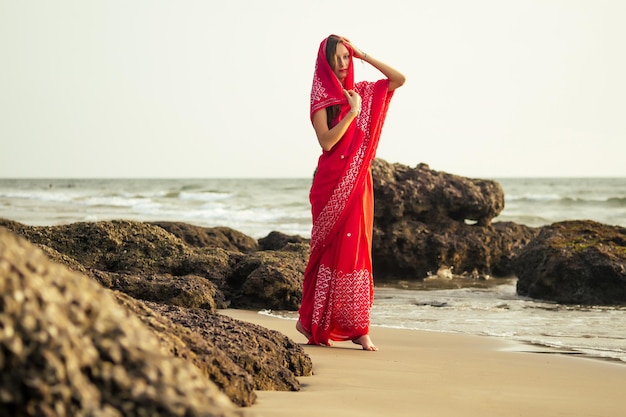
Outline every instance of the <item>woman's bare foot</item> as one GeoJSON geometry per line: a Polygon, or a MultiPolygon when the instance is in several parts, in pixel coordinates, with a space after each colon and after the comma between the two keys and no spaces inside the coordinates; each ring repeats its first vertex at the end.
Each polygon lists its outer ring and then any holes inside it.
{"type": "Polygon", "coordinates": [[[301,320],[298,320],[296,325],[296,329],[307,338],[307,341],[310,340],[312,336],[311,333],[310,333],[304,329],[300,321],[301,320]]]}
{"type": "Polygon", "coordinates": [[[363,350],[372,351],[378,351],[378,349],[373,343],[370,338],[368,334],[367,334],[353,340],[353,343],[358,344],[362,346],[363,350]]]}

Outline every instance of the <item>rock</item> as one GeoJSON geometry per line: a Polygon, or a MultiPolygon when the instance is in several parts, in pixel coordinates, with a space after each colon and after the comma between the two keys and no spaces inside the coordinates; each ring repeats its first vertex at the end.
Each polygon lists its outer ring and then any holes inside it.
{"type": "Polygon", "coordinates": [[[246,253],[256,252],[259,248],[259,243],[253,238],[233,229],[226,227],[217,227],[209,228],[191,225],[186,223],[176,222],[153,222],[152,224],[159,226],[183,240],[187,245],[200,248],[207,247],[218,247],[228,251],[234,251],[246,253]]]}
{"type": "MultiPolygon", "coordinates": [[[[203,277],[193,275],[179,276],[156,274],[139,275],[135,274],[107,273],[105,278],[111,280],[109,288],[121,291],[137,299],[191,308],[203,308],[215,314],[217,308],[225,308],[227,303],[223,300],[216,306],[216,296],[224,297],[212,282],[203,277]]],[[[101,273],[93,270],[93,275],[99,277],[101,273]]]]}
{"type": "Polygon", "coordinates": [[[591,221],[577,220],[556,223],[542,228],[538,236],[527,245],[513,260],[513,266],[518,277],[517,290],[519,295],[567,304],[606,305],[626,304],[626,228],[607,225],[591,221]]]}
{"type": "Polygon", "coordinates": [[[203,251],[189,246],[179,238],[158,226],[135,221],[113,220],[115,221],[83,222],[57,226],[28,227],[12,225],[0,224],[21,235],[31,242],[50,247],[61,253],[72,257],[86,268],[112,272],[145,273],[168,273],[176,276],[180,276],[200,271],[210,271],[215,280],[223,279],[225,271],[229,268],[227,252],[220,250],[203,251]]]}
{"type": "Polygon", "coordinates": [[[237,263],[229,280],[229,284],[233,292],[231,296],[231,307],[236,308],[289,310],[297,310],[301,302],[303,277],[308,259],[309,244],[299,243],[301,244],[288,244],[283,251],[262,251],[242,259],[237,263]]]}
{"type": "MultiPolygon", "coordinates": [[[[185,318],[197,316],[194,309],[187,309],[137,300],[123,293],[114,292],[118,302],[136,315],[158,339],[163,350],[174,356],[182,358],[192,363],[209,379],[214,383],[236,404],[240,406],[251,406],[256,400],[254,377],[235,362],[231,356],[195,330],[197,328],[205,328],[210,334],[213,320],[208,320],[196,323],[191,323],[185,318]],[[169,311],[175,311],[180,317],[174,317],[169,311]]],[[[241,345],[240,341],[234,336],[230,343],[241,345]]],[[[208,317],[222,317],[205,311],[208,317]]],[[[239,323],[243,328],[246,323],[239,323]]]]}
{"type": "Polygon", "coordinates": [[[260,250],[281,250],[286,247],[290,243],[304,243],[308,244],[310,240],[297,235],[288,235],[277,231],[273,231],[267,236],[258,240],[260,250]]]}
{"type": "Polygon", "coordinates": [[[375,212],[373,246],[373,259],[375,280],[381,281],[389,279],[421,280],[437,271],[443,265],[453,268],[457,275],[475,274],[509,278],[513,273],[510,259],[538,233],[537,229],[513,223],[492,223],[492,219],[500,213],[504,206],[504,196],[501,186],[494,181],[465,178],[432,170],[423,163],[413,169],[399,164],[391,164],[376,158],[372,163],[375,203],[375,212]]]}
{"type": "Polygon", "coordinates": [[[191,363],[167,353],[153,333],[134,315],[117,303],[110,292],[91,279],[52,262],[40,249],[0,227],[0,385],[0,415],[39,416],[140,416],[149,415],[172,416],[231,416],[240,415],[228,398],[191,363]]]}
{"type": "Polygon", "coordinates": [[[375,221],[382,227],[401,219],[408,219],[429,224],[437,224],[452,221],[463,222],[467,220],[476,222],[480,226],[488,226],[491,222],[504,208],[504,193],[500,184],[493,180],[473,179],[432,170],[425,164],[420,164],[413,168],[400,164],[391,164],[376,158],[372,163],[372,171],[376,201],[375,210],[375,221]]]}
{"type": "Polygon", "coordinates": [[[0,224],[42,247],[51,258],[64,264],[74,270],[85,273],[97,280],[105,287],[123,291],[136,298],[185,306],[211,309],[227,307],[228,303],[223,292],[226,280],[232,268],[229,252],[218,247],[200,248],[191,247],[177,237],[158,226],[134,221],[111,221],[76,223],[67,225],[43,227],[31,227],[0,219],[0,224]]]}
{"type": "Polygon", "coordinates": [[[200,309],[189,309],[152,303],[147,304],[174,322],[192,330],[196,334],[200,335],[202,340],[224,352],[253,379],[255,390],[265,390],[294,391],[300,390],[300,384],[296,377],[312,375],[312,363],[310,358],[304,351],[300,345],[278,332],[250,323],[243,322],[224,315],[210,313],[200,309]]]}
{"type": "MultiPolygon", "coordinates": [[[[258,308],[297,309],[301,298],[303,269],[308,259],[308,242],[302,238],[272,235],[275,244],[280,241],[280,250],[250,252],[230,251],[217,246],[222,238],[209,242],[209,229],[166,223],[153,224],[130,221],[110,221],[43,227],[31,227],[0,218],[0,224],[21,235],[44,249],[54,259],[73,269],[87,274],[108,288],[125,292],[135,298],[189,308],[199,307],[213,311],[231,306],[238,308],[258,308]],[[162,226],[170,228],[175,232],[184,235],[183,231],[197,231],[196,235],[189,233],[185,236],[204,236],[190,239],[194,244],[208,246],[191,246],[179,237],[165,230],[162,226]]],[[[248,241],[243,234],[226,228],[214,228],[228,238],[227,247],[241,246],[250,251],[253,245],[240,243],[248,241]]]]}

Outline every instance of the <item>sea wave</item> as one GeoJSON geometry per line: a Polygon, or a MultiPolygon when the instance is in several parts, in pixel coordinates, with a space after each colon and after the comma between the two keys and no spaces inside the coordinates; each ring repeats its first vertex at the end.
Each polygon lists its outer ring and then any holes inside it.
{"type": "Polygon", "coordinates": [[[212,191],[194,191],[196,192],[180,191],[177,197],[181,200],[189,200],[207,202],[211,202],[219,200],[225,200],[233,197],[232,193],[212,191]]]}
{"type": "Polygon", "coordinates": [[[626,207],[626,197],[612,197],[606,200],[606,202],[610,204],[608,205],[622,207],[626,207]]]}
{"type": "Polygon", "coordinates": [[[568,205],[577,204],[575,205],[583,204],[596,205],[601,204],[622,205],[626,205],[626,197],[602,196],[596,196],[584,198],[580,197],[575,197],[555,195],[538,195],[509,196],[505,196],[505,202],[514,203],[560,203],[568,205]]]}

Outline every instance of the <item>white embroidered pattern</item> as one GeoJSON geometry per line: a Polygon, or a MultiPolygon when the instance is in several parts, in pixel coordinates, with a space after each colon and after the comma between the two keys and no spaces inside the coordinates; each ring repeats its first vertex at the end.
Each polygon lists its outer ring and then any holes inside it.
{"type": "Polygon", "coordinates": [[[322,84],[321,79],[318,77],[317,64],[316,65],[314,76],[311,93],[311,105],[324,99],[328,97],[325,89],[322,84]]]}
{"type": "Polygon", "coordinates": [[[367,129],[371,122],[371,111],[373,99],[374,83],[357,83],[356,87],[355,87],[362,99],[361,111],[357,119],[357,125],[359,129],[365,132],[369,135],[369,129],[367,129]]]}
{"type": "Polygon", "coordinates": [[[328,326],[330,323],[321,325],[319,324],[323,322],[327,304],[330,298],[332,274],[330,268],[320,265],[315,282],[314,302],[312,314],[312,323],[316,324],[321,327],[328,326]]]}
{"type": "Polygon", "coordinates": [[[329,96],[318,75],[317,64],[316,65],[316,69],[314,75],[311,92],[310,99],[311,111],[314,112],[320,109],[333,105],[339,104],[341,101],[341,99],[329,96]]]}
{"type": "Polygon", "coordinates": [[[312,319],[312,323],[324,330],[333,329],[356,331],[357,334],[361,330],[366,331],[370,323],[370,313],[373,302],[373,295],[371,291],[371,272],[365,269],[357,270],[350,273],[344,273],[340,271],[333,271],[324,265],[320,265],[316,282],[312,319]]]}

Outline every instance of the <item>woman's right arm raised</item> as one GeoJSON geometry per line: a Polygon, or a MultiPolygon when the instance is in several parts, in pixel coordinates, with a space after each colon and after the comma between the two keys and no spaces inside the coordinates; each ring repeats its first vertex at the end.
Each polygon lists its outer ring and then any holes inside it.
{"type": "Polygon", "coordinates": [[[314,113],[312,119],[313,126],[317,136],[318,142],[324,151],[330,151],[334,146],[343,136],[352,122],[356,117],[360,111],[361,103],[361,98],[355,91],[349,90],[351,91],[344,90],[349,103],[352,109],[346,114],[342,120],[330,129],[328,127],[327,113],[325,108],[319,110],[314,113]]]}

